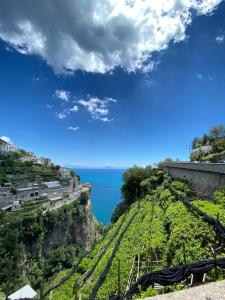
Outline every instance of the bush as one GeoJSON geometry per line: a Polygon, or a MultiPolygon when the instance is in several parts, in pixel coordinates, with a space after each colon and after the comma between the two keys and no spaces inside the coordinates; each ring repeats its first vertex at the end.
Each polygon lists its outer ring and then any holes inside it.
{"type": "Polygon", "coordinates": [[[223,188],[218,190],[216,191],[215,191],[213,196],[216,202],[216,203],[220,204],[225,205],[225,188],[223,188]]]}

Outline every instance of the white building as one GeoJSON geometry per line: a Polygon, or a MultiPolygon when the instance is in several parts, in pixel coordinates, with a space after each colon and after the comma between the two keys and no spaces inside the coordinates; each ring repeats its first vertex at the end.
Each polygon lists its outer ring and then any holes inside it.
{"type": "Polygon", "coordinates": [[[23,156],[25,157],[21,157],[20,160],[23,162],[36,162],[36,158],[35,158],[31,156],[23,156]]]}
{"type": "Polygon", "coordinates": [[[17,152],[18,150],[18,148],[13,144],[7,142],[1,138],[0,139],[0,152],[6,153],[13,152],[17,152]]]}
{"type": "Polygon", "coordinates": [[[59,188],[61,188],[61,186],[59,182],[57,181],[53,181],[51,182],[43,182],[43,185],[50,189],[59,188]]]}
{"type": "Polygon", "coordinates": [[[42,157],[38,157],[40,158],[36,158],[36,162],[42,165],[49,165],[50,167],[51,163],[51,159],[46,158],[42,157]]]}
{"type": "Polygon", "coordinates": [[[205,145],[207,146],[201,146],[203,147],[196,148],[192,150],[191,154],[198,155],[202,153],[204,153],[204,154],[212,152],[213,148],[213,146],[209,145],[205,145]]]}
{"type": "Polygon", "coordinates": [[[61,167],[59,170],[60,176],[64,178],[70,178],[71,176],[70,170],[67,168],[61,167]]]}

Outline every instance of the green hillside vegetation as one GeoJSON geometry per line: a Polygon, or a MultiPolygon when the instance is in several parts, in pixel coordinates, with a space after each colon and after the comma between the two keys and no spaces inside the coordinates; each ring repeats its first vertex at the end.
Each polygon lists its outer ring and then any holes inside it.
{"type": "Polygon", "coordinates": [[[71,268],[74,264],[78,262],[79,257],[83,255],[84,251],[83,246],[78,243],[68,243],[62,246],[56,244],[53,250],[49,238],[54,237],[54,233],[57,228],[59,234],[67,229],[72,231],[73,224],[80,224],[86,217],[82,201],[69,204],[56,210],[49,211],[45,213],[39,209],[37,212],[22,212],[18,215],[14,215],[11,221],[6,223],[4,218],[0,219],[0,289],[7,294],[14,291],[29,282],[34,289],[40,289],[42,284],[63,268],[71,268]]]}
{"type": "MultiPolygon", "coordinates": [[[[39,178],[43,181],[50,181],[59,180],[63,182],[60,178],[59,173],[59,166],[53,164],[49,165],[43,165],[31,162],[23,162],[19,160],[22,156],[26,154],[26,152],[22,153],[13,153],[2,155],[0,153],[0,185],[5,183],[10,182],[14,184],[24,182],[33,182],[39,178]]],[[[76,175],[72,172],[71,173],[72,175],[76,175]]]]}
{"type": "Polygon", "coordinates": [[[216,162],[219,160],[224,160],[225,156],[225,127],[222,125],[217,125],[219,126],[215,126],[207,133],[209,134],[204,134],[201,138],[197,138],[195,137],[192,142],[192,150],[195,149],[200,149],[200,152],[191,154],[190,159],[193,161],[207,161],[216,162]],[[212,146],[212,151],[208,152],[202,152],[200,148],[204,146],[212,146]]]}
{"type": "MultiPolygon", "coordinates": [[[[90,254],[86,258],[82,260],[74,274],[68,280],[53,291],[52,296],[52,300],[59,300],[74,299],[74,293],[73,288],[74,284],[80,282],[77,292],[82,295],[82,299],[89,299],[93,289],[106,266],[118,238],[123,229],[132,216],[137,212],[136,216],[123,237],[120,245],[117,251],[105,280],[98,291],[97,299],[107,299],[118,291],[124,295],[134,256],[139,254],[142,262],[148,259],[152,261],[158,260],[158,264],[150,264],[147,270],[140,269],[139,277],[142,273],[161,269],[179,264],[190,263],[197,260],[210,259],[214,257],[210,248],[221,244],[220,238],[216,234],[213,228],[196,214],[191,211],[180,201],[173,195],[168,187],[172,187],[182,194],[189,197],[193,197],[193,204],[209,215],[215,217],[220,214],[220,220],[225,226],[225,208],[219,200],[217,204],[204,200],[196,200],[187,184],[184,181],[172,180],[160,170],[152,170],[150,167],[143,169],[135,167],[125,172],[123,190],[124,198],[123,202],[127,207],[124,213],[117,219],[101,242],[99,242],[90,254]],[[93,273],[85,283],[81,279],[88,270],[90,270],[97,260],[99,255],[122,222],[122,226],[116,236],[112,241],[104,254],[99,261],[93,273]],[[131,197],[134,190],[136,192],[135,197],[131,197]],[[135,180],[135,174],[139,177],[135,180]],[[118,284],[118,273],[120,278],[118,284]]],[[[218,272],[212,271],[207,274],[207,280],[221,278],[225,278],[224,270],[217,270],[218,272]]],[[[137,298],[155,295],[156,291],[150,287],[147,291],[141,291],[137,298]]],[[[59,273],[49,285],[59,281],[69,270],[59,273]]],[[[183,287],[178,284],[167,288],[167,291],[175,290],[183,287]]],[[[224,191],[214,194],[221,199],[225,196],[224,191]]],[[[222,250],[219,256],[224,256],[225,254],[222,250]]]]}

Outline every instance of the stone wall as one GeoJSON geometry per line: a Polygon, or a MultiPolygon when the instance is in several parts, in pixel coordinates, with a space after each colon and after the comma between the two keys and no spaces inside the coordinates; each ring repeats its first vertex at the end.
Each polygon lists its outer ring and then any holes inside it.
{"type": "Polygon", "coordinates": [[[204,197],[211,198],[214,191],[219,188],[225,187],[225,164],[213,163],[202,163],[180,162],[172,162],[170,163],[163,163],[163,169],[174,178],[185,179],[189,181],[193,189],[198,196],[204,197]]]}

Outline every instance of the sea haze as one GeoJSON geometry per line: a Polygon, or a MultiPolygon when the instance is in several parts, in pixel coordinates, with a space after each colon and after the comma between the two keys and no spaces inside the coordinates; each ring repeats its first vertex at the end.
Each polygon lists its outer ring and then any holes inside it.
{"type": "Polygon", "coordinates": [[[91,199],[93,211],[95,215],[99,222],[106,224],[110,222],[112,212],[117,204],[121,201],[121,191],[120,191],[122,184],[122,174],[126,171],[123,169],[71,169],[81,177],[81,183],[87,182],[91,184],[92,186],[91,199]]]}

